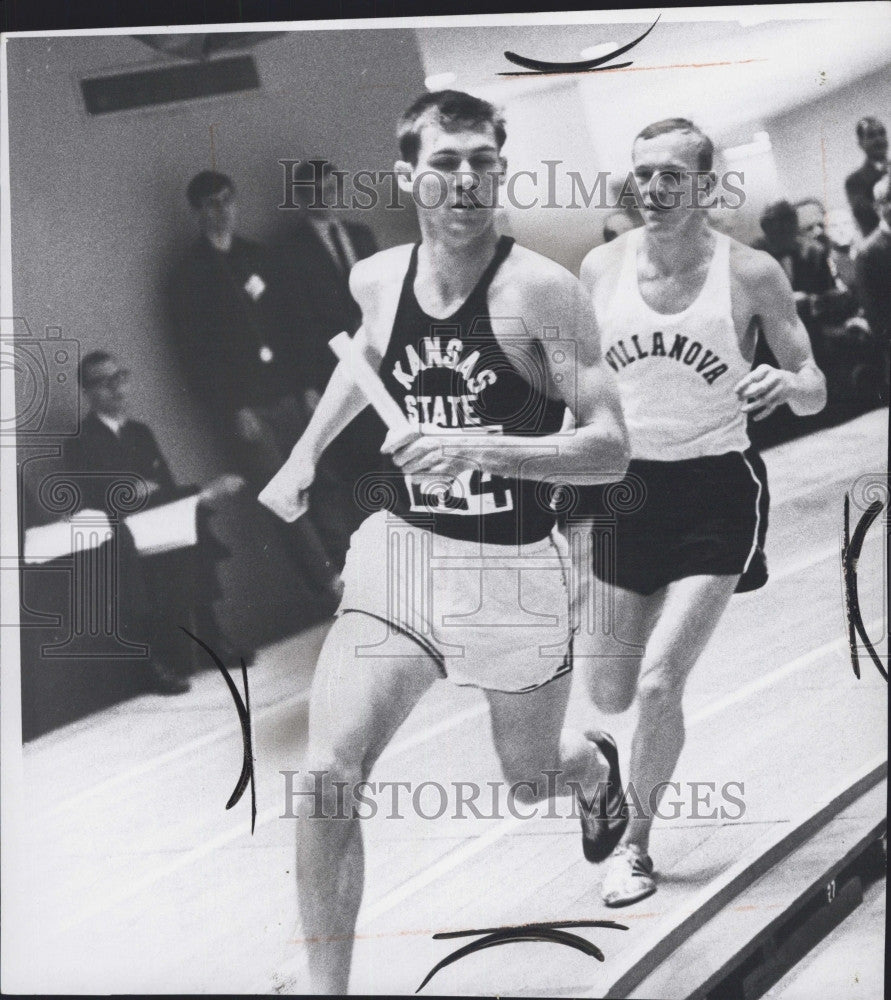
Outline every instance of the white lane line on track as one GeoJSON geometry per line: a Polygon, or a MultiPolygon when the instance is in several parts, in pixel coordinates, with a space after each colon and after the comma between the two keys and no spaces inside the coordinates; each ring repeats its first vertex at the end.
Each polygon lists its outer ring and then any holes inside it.
{"type": "Polygon", "coordinates": [[[775,582],[793,576],[830,558],[838,559],[839,571],[839,579],[841,579],[841,541],[836,544],[825,548],[812,555],[788,564],[775,573],[770,573],[768,583],[775,582]]]}
{"type": "MultiPolygon", "coordinates": [[[[357,923],[357,927],[365,927],[368,923],[392,909],[407,898],[424,888],[437,878],[444,875],[516,829],[523,820],[511,820],[499,825],[488,833],[465,844],[450,853],[430,868],[402,884],[366,909],[357,923]]],[[[690,717],[688,721],[690,726],[703,722],[724,710],[781,681],[819,660],[831,652],[841,651],[847,647],[847,637],[841,637],[798,657],[779,667],[767,675],[740,688],[726,696],[713,702],[690,717]]],[[[869,624],[868,631],[874,629],[883,620],[877,619],[869,624]]]]}
{"type": "MultiPolygon", "coordinates": [[[[250,834],[244,821],[123,887],[117,892],[83,908],[51,934],[52,939],[93,917],[124,902],[155,883],[191,865],[216,850],[250,834]]],[[[392,909],[405,899],[515,830],[522,820],[510,820],[500,824],[481,837],[477,837],[451,852],[430,868],[408,880],[367,908],[356,925],[362,927],[392,909]]],[[[697,712],[689,720],[691,725],[701,722],[821,659],[824,655],[847,648],[847,637],[840,637],[802,655],[697,712]]],[[[438,735],[485,710],[486,705],[470,707],[420,734],[416,734],[393,748],[410,749],[434,735],[438,735]]],[[[257,828],[279,817],[278,807],[271,807],[257,816],[257,828]]],[[[876,619],[866,626],[871,632],[883,619],[876,619]]]]}
{"type": "MultiPolygon", "coordinates": [[[[132,781],[190,753],[201,749],[225,737],[239,734],[238,723],[234,721],[193,739],[182,745],[149,759],[76,794],[40,815],[40,819],[50,819],[69,808],[79,805],[85,800],[132,781]]],[[[469,708],[446,718],[434,726],[414,734],[388,747],[380,759],[385,760],[402,753],[480,714],[487,709],[484,703],[469,708]]],[[[262,711],[252,715],[252,724],[284,708],[292,707],[309,701],[310,691],[305,690],[292,697],[266,707],[262,711]]]]}
{"type": "MultiPolygon", "coordinates": [[[[85,800],[109,791],[123,784],[127,784],[184,756],[202,749],[224,738],[237,735],[240,740],[240,728],[237,718],[233,717],[230,721],[163,753],[157,755],[83,790],[58,804],[46,812],[40,814],[40,819],[51,819],[70,808],[80,805],[85,800]]],[[[268,706],[256,713],[252,712],[252,724],[278,711],[305,703],[309,700],[309,688],[297,694],[268,706]]]]}
{"type": "MultiPolygon", "coordinates": [[[[209,841],[180,855],[161,867],[152,871],[113,894],[82,909],[55,931],[53,935],[59,935],[108,909],[127,901],[131,897],[154,883],[188,867],[219,848],[225,847],[248,833],[243,820],[238,825],[220,833],[209,841]]],[[[444,732],[457,727],[487,710],[487,705],[484,703],[470,707],[443,720],[439,723],[390,746],[380,760],[404,753],[444,732]]],[[[281,817],[278,806],[273,806],[257,814],[256,829],[276,819],[281,817]]]]}
{"type": "MultiPolygon", "coordinates": [[[[87,799],[126,784],[190,753],[195,752],[221,739],[239,733],[236,722],[232,721],[166,752],[152,757],[129,769],[111,777],[72,796],[41,815],[41,819],[51,819],[68,809],[80,804],[87,799]]],[[[387,748],[380,759],[385,760],[417,745],[469,719],[475,718],[487,711],[484,703],[469,708],[455,716],[447,718],[431,729],[417,733],[387,748]]],[[[840,544],[824,548],[812,555],[787,565],[770,576],[770,582],[776,582],[797,574],[832,557],[840,558],[840,544]]],[[[290,698],[275,703],[252,715],[252,722],[256,722],[279,710],[305,703],[309,698],[309,688],[290,698]]]]}

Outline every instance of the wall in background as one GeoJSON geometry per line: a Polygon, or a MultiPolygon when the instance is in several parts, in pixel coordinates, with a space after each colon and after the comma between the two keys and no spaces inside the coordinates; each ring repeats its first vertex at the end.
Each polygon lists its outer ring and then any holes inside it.
{"type": "Polygon", "coordinates": [[[860,79],[856,83],[833,91],[790,112],[764,120],[764,126],[773,142],[780,192],[794,200],[808,196],[822,197],[828,210],[847,206],[844,190],[844,178],[863,163],[863,154],[856,142],[855,124],[864,115],[876,115],[891,128],[891,71],[886,67],[860,79]]]}
{"type": "MultiPolygon", "coordinates": [[[[835,10],[815,19],[773,19],[770,8],[712,8],[693,22],[685,12],[666,10],[656,28],[626,56],[632,67],[578,76],[501,76],[516,68],[503,57],[506,50],[547,60],[579,60],[588,48],[631,41],[651,24],[649,12],[627,11],[567,14],[563,24],[523,24],[522,19],[487,29],[466,27],[425,29],[417,32],[426,74],[453,73],[456,86],[503,105],[507,118],[510,169],[543,171],[543,159],[563,159],[562,194],[571,194],[565,172],[579,170],[591,186],[599,170],[622,176],[630,169],[632,140],[642,127],[663,117],[690,117],[713,138],[718,149],[752,144],[756,133],[767,131],[773,148],[742,163],[748,174],[745,207],[715,213],[714,222],[730,234],[747,241],[760,235],[759,216],[766,202],[786,194],[801,197],[823,191],[821,133],[825,138],[827,208],[844,205],[843,178],[860,160],[853,134],[853,123],[864,113],[883,114],[890,105],[891,83],[886,39],[891,22],[891,7],[876,5],[847,17],[835,10]]],[[[600,242],[606,211],[594,209],[546,210],[539,208],[506,211],[509,229],[528,244],[575,271],[587,248],[600,242]]],[[[524,180],[517,188],[523,193],[531,187],[524,180]]]]}
{"type": "MultiPolygon", "coordinates": [[[[248,236],[266,240],[289,221],[276,206],[281,203],[282,171],[278,159],[328,156],[346,170],[391,168],[395,157],[394,123],[408,100],[423,89],[423,73],[413,32],[389,29],[357,32],[297,32],[260,43],[253,49],[263,86],[259,93],[189,102],[177,108],[87,116],[77,81],[91,75],[166,64],[170,61],[127,35],[8,40],[14,310],[39,337],[46,326],[58,326],[85,351],[104,345],[121,354],[134,372],[134,414],[151,424],[180,481],[195,481],[220,469],[212,431],[189,397],[173,352],[163,304],[166,271],[195,235],[194,224],[183,191],[194,172],[212,165],[234,176],[239,192],[241,230],[248,236]]],[[[413,211],[363,212],[384,246],[415,238],[413,211]]]]}
{"type": "MultiPolygon", "coordinates": [[[[544,158],[563,160],[557,200],[565,203],[571,193],[564,170],[625,172],[629,164],[630,142],[639,127],[664,114],[690,114],[724,146],[751,142],[754,132],[767,131],[774,148],[758,162],[758,183],[746,208],[726,220],[726,228],[745,239],[758,234],[757,215],[770,196],[817,194],[825,189],[828,208],[843,204],[842,179],[860,161],[852,130],[861,113],[882,113],[891,103],[891,79],[886,69],[874,69],[876,31],[865,24],[754,25],[703,22],[660,26],[635,53],[633,69],[581,79],[499,79],[505,47],[550,58],[576,57],[582,45],[634,37],[641,25],[576,25],[407,31],[299,32],[262,42],[254,50],[263,86],[257,94],[192,102],[179,108],[89,117],[83,109],[77,81],[84,76],[165,63],[166,59],[128,36],[9,40],[9,65],[14,307],[38,336],[48,324],[79,341],[83,351],[105,344],[125,355],[136,376],[134,409],[153,426],[180,479],[199,479],[220,468],[210,428],[189,397],[171,348],[163,304],[164,273],[192,238],[195,229],[182,192],[190,176],[213,163],[235,177],[240,193],[241,228],[247,235],[266,240],[289,221],[278,205],[283,177],[278,159],[329,156],[346,170],[391,168],[394,120],[430,72],[457,71],[455,84],[504,102],[509,122],[508,154],[511,170],[541,169],[544,158]],[[667,65],[682,40],[691,63],[712,60],[712,68],[667,65]],[[797,56],[778,63],[778,47],[797,56]],[[798,101],[795,107],[778,108],[779,99],[798,101]]],[[[600,241],[604,212],[594,209],[505,211],[502,225],[524,242],[575,270],[588,247],[600,241]]],[[[366,214],[384,246],[415,237],[414,212],[378,209],[366,214]]]]}

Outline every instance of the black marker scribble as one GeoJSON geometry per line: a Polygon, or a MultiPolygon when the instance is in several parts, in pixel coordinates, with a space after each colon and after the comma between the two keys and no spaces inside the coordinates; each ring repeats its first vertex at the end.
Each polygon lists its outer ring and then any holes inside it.
{"type": "MultiPolygon", "coordinates": [[[[517,54],[509,51],[504,51],[505,58],[517,65],[522,66],[536,74],[573,73],[580,73],[597,71],[607,69],[622,68],[633,65],[632,61],[607,66],[605,64],[628,51],[642,41],[653,29],[661,17],[661,13],[651,26],[642,34],[632,41],[603,56],[589,60],[570,62],[550,62],[532,59],[517,54]]],[[[513,72],[503,72],[498,75],[510,76],[529,75],[513,72]]]]}
{"type": "Polygon", "coordinates": [[[243,658],[240,659],[245,695],[244,701],[225,666],[212,648],[184,627],[179,627],[208,653],[224,678],[234,701],[241,727],[243,740],[243,759],[241,773],[225,808],[230,809],[240,800],[248,784],[251,786],[251,832],[254,833],[257,810],[256,805],[256,794],[254,777],[250,712],[249,689],[246,664],[243,658]]]}
{"type": "Polygon", "coordinates": [[[885,506],[880,500],[873,501],[865,511],[855,529],[852,538],[850,534],[850,499],[846,492],[844,500],[844,541],[842,551],[842,563],[846,609],[848,621],[848,636],[853,668],[856,677],[860,679],[860,671],[856,637],[859,635],[878,670],[885,680],[888,681],[888,674],[866,632],[859,603],[857,572],[858,562],[867,532],[885,506]]]}
{"type": "Polygon", "coordinates": [[[597,946],[581,937],[556,928],[578,927],[628,930],[628,926],[609,920],[575,920],[546,923],[534,923],[496,928],[442,932],[433,935],[434,939],[447,939],[479,935],[485,935],[481,939],[461,947],[436,964],[414,992],[419,992],[440,970],[478,951],[504,944],[525,941],[558,943],[578,950],[603,963],[605,955],[597,946]]]}

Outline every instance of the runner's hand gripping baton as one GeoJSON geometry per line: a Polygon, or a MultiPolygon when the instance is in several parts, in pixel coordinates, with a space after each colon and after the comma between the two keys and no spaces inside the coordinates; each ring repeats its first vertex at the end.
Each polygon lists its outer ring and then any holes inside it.
{"type": "MultiPolygon", "coordinates": [[[[329,342],[329,346],[343,364],[352,381],[363,393],[393,435],[407,435],[415,432],[395,400],[390,396],[379,376],[369,364],[346,332],[341,332],[329,342]]],[[[308,510],[308,485],[294,480],[299,475],[302,480],[305,476],[306,467],[301,459],[299,464],[290,457],[258,496],[259,501],[284,520],[290,522],[294,521],[308,510]]]]}

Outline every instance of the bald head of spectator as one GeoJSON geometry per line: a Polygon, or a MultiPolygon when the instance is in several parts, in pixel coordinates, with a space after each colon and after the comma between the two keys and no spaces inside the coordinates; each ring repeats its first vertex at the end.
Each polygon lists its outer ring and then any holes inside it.
{"type": "Polygon", "coordinates": [[[837,248],[848,249],[853,245],[856,236],[853,218],[850,212],[845,209],[832,209],[826,215],[826,234],[831,246],[837,248]]]}

